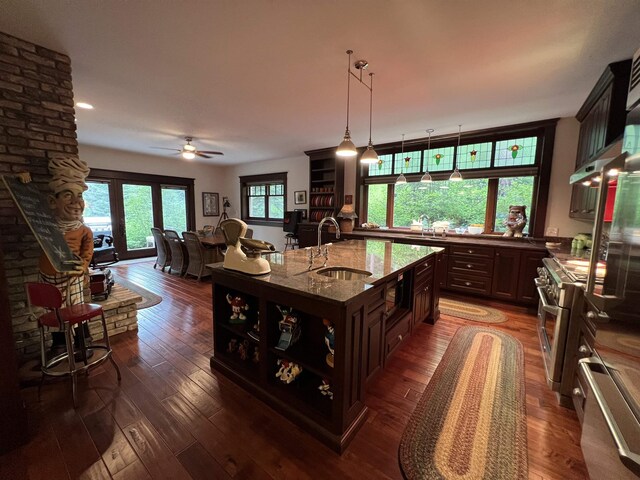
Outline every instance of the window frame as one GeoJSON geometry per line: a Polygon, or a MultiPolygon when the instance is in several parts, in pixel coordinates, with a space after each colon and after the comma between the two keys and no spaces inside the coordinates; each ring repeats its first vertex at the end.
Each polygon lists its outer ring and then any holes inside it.
{"type": "Polygon", "coordinates": [[[287,208],[287,172],[274,173],[245,176],[240,176],[241,208],[241,219],[246,223],[250,225],[275,226],[281,226],[283,222],[284,218],[274,218],[269,216],[269,186],[276,185],[283,185],[283,192],[284,212],[287,208]],[[265,218],[259,217],[249,217],[249,187],[254,187],[256,186],[265,186],[265,218]]]}
{"type": "MultiPolygon", "coordinates": [[[[502,236],[503,232],[495,232],[495,221],[499,178],[527,176],[534,176],[534,182],[531,211],[527,212],[529,221],[529,237],[544,237],[544,232],[556,125],[559,118],[476,131],[461,135],[460,144],[493,142],[492,149],[491,164],[490,168],[468,169],[460,170],[464,178],[485,178],[489,179],[485,217],[485,234],[502,236]],[[537,137],[537,143],[534,164],[519,166],[494,167],[495,157],[495,146],[498,141],[523,137],[537,137]]],[[[396,174],[381,176],[367,176],[369,166],[360,164],[356,171],[356,205],[363,222],[368,220],[367,199],[369,184],[388,184],[387,205],[387,222],[392,224],[394,206],[396,174]]],[[[431,137],[431,150],[454,146],[454,160],[451,170],[430,172],[434,181],[447,180],[457,165],[457,154],[458,134],[431,137]]],[[[405,174],[408,182],[418,182],[424,172],[424,152],[427,148],[427,138],[422,138],[404,143],[405,153],[421,150],[421,172],[405,174]]],[[[401,141],[375,146],[378,156],[391,154],[394,163],[402,147],[401,141]]],[[[389,227],[406,231],[409,227],[389,227]]],[[[395,170],[395,165],[391,165],[391,172],[395,170]]]]}

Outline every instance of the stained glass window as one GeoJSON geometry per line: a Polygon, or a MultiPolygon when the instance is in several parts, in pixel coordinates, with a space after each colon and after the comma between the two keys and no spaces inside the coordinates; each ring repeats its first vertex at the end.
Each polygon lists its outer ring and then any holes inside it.
{"type": "Polygon", "coordinates": [[[416,173],[420,172],[420,161],[421,151],[414,151],[412,152],[396,153],[395,158],[394,174],[401,174],[416,173]],[[407,162],[405,161],[406,157],[407,158],[411,159],[407,162]]]}
{"type": "Polygon", "coordinates": [[[464,145],[460,145],[457,157],[457,166],[459,170],[468,169],[489,168],[491,165],[491,156],[492,142],[486,142],[488,143],[483,143],[464,145]]]}
{"type": "Polygon", "coordinates": [[[369,165],[369,176],[379,176],[390,175],[392,172],[392,154],[386,155],[379,155],[379,162],[369,165]]]}
{"type": "Polygon", "coordinates": [[[431,172],[453,170],[454,147],[447,147],[443,148],[434,148],[424,151],[424,159],[423,172],[428,166],[428,171],[431,172]]]}
{"type": "Polygon", "coordinates": [[[505,167],[531,165],[535,164],[535,158],[537,142],[537,137],[529,137],[510,140],[505,140],[496,142],[496,147],[494,167],[505,167]]]}

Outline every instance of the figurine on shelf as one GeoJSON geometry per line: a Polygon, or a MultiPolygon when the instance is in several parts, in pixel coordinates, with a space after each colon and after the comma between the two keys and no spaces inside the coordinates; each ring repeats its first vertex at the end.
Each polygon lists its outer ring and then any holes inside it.
{"type": "Polygon", "coordinates": [[[523,230],[527,222],[526,209],[526,205],[516,206],[511,205],[509,208],[508,218],[502,223],[507,227],[507,231],[502,235],[505,236],[523,237],[523,230]]]}
{"type": "Polygon", "coordinates": [[[237,296],[232,297],[229,293],[226,297],[227,302],[231,305],[232,313],[230,317],[230,323],[235,324],[239,324],[245,322],[247,318],[244,314],[244,312],[249,310],[249,306],[243,297],[237,296]]]}
{"type": "Polygon", "coordinates": [[[234,353],[238,348],[238,344],[237,339],[233,338],[232,338],[229,343],[227,348],[227,352],[230,353],[234,353]]]}
{"type": "Polygon", "coordinates": [[[323,378],[321,384],[318,388],[320,391],[322,395],[327,396],[332,400],[333,400],[333,393],[331,390],[331,386],[328,378],[323,378]]]}
{"type": "Polygon", "coordinates": [[[248,340],[244,340],[238,347],[238,352],[241,359],[242,360],[247,360],[248,356],[249,345],[249,341],[248,340]]]}
{"type": "Polygon", "coordinates": [[[280,367],[278,371],[275,376],[280,379],[283,383],[288,384],[292,383],[300,374],[304,370],[297,363],[291,362],[287,360],[280,359],[276,362],[280,367]]]}
{"type": "Polygon", "coordinates": [[[297,317],[293,315],[293,312],[291,308],[276,306],[282,315],[282,319],[279,321],[280,337],[277,345],[275,348],[283,351],[296,342],[300,338],[301,331],[297,317]]]}
{"type": "Polygon", "coordinates": [[[324,339],[329,352],[326,356],[326,362],[330,367],[334,368],[334,358],[335,328],[331,321],[325,318],[322,321],[324,326],[327,328],[324,339]]]}
{"type": "Polygon", "coordinates": [[[255,324],[253,324],[252,328],[249,332],[248,330],[248,335],[252,338],[257,341],[259,341],[260,337],[259,322],[258,320],[255,324]]]}

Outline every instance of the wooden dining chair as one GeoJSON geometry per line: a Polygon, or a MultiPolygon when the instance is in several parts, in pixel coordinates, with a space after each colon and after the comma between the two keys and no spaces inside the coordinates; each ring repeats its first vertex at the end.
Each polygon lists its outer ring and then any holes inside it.
{"type": "Polygon", "coordinates": [[[154,226],[151,230],[154,240],[155,246],[157,250],[157,256],[156,261],[154,264],[154,269],[159,266],[164,273],[166,267],[170,266],[171,260],[171,254],[170,250],[169,245],[163,234],[162,230],[154,226]]]}
{"type": "Polygon", "coordinates": [[[205,265],[209,263],[216,263],[217,248],[205,248],[200,241],[196,233],[192,232],[183,232],[182,234],[188,254],[188,265],[185,273],[185,277],[189,275],[195,276],[199,280],[203,277],[210,275],[210,272],[206,269],[205,265]]]}
{"type": "Polygon", "coordinates": [[[164,230],[164,236],[168,242],[171,254],[171,259],[169,269],[169,273],[182,276],[185,272],[188,261],[188,254],[185,246],[181,238],[175,230],[164,230]]]}

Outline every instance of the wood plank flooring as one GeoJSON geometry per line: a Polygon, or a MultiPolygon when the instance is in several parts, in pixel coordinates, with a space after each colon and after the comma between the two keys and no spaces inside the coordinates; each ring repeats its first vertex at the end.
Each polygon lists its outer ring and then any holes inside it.
{"type": "MultiPolygon", "coordinates": [[[[123,376],[119,387],[112,367],[106,363],[79,380],[79,409],[73,410],[68,381],[46,383],[38,402],[36,386],[22,389],[30,414],[30,443],[0,458],[0,479],[22,480],[82,478],[91,479],[187,479],[401,479],[396,452],[403,429],[457,328],[474,323],[443,315],[435,326],[421,324],[403,347],[396,353],[368,391],[369,418],[341,457],[209,367],[212,345],[211,292],[209,283],[177,277],[152,269],[153,261],[114,265],[114,275],[136,282],[164,298],[159,305],[139,311],[139,331],[114,337],[113,348],[123,376]]],[[[499,303],[489,303],[505,312],[510,320],[492,327],[509,332],[523,343],[525,355],[529,466],[530,479],[588,479],[580,447],[580,428],[575,412],[560,406],[544,381],[542,361],[537,340],[534,311],[499,303]]]]}

